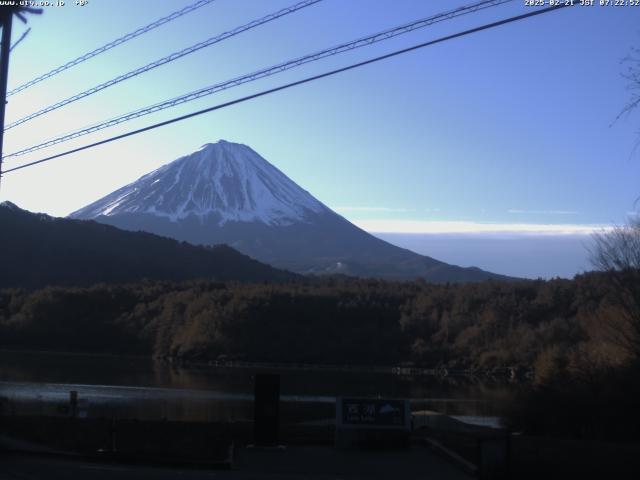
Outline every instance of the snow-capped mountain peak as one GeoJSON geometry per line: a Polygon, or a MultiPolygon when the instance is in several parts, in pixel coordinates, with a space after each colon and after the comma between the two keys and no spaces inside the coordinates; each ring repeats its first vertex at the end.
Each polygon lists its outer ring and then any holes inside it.
{"type": "Polygon", "coordinates": [[[292,181],[248,146],[221,140],[216,143],[209,143],[192,153],[163,166],[101,199],[69,215],[83,219],[124,214],[150,214],[176,221],[193,215],[200,218],[209,217],[220,225],[230,222],[260,222],[270,225],[286,225],[305,220],[309,213],[321,213],[329,209],[292,181]]]}
{"type": "Polygon", "coordinates": [[[226,244],[255,259],[284,269],[307,274],[332,274],[381,277],[405,280],[419,277],[438,282],[481,280],[500,277],[478,269],[456,267],[390,244],[362,230],[329,209],[247,146],[224,141],[206,144],[196,151],[159,168],[134,182],[75,212],[71,216],[78,219],[91,219],[126,230],[144,231],[198,245],[226,244]]]}

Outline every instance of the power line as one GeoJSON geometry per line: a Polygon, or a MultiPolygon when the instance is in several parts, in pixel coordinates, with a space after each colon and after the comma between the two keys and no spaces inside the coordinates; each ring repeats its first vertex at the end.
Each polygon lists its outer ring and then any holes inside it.
{"type": "Polygon", "coordinates": [[[5,158],[20,156],[67,141],[156,112],[256,80],[274,75],[299,66],[328,57],[366,46],[443,21],[513,1],[514,0],[485,0],[478,3],[462,7],[396,27],[368,36],[282,63],[248,74],[188,93],[175,98],[152,105],[60,136],[30,147],[8,154],[5,158]]]}
{"type": "Polygon", "coordinates": [[[500,26],[567,7],[572,4],[563,4],[532,11],[527,13],[487,24],[406,48],[327,72],[266,90],[247,96],[174,118],[145,127],[89,144],[6,170],[4,173],[8,173],[26,168],[101,145],[151,130],[217,110],[307,83],[374,63],[439,43],[500,26]]]}
{"type": "Polygon", "coordinates": [[[323,0],[304,0],[291,6],[278,11],[203,41],[159,59],[155,61],[109,80],[54,104],[37,111],[17,120],[5,127],[5,130],[8,130],[33,119],[62,107],[108,88],[121,82],[137,76],[160,66],[174,61],[185,56],[254,28],[315,4],[323,0]]]}
{"type": "Polygon", "coordinates": [[[24,31],[20,37],[15,41],[13,45],[11,45],[10,50],[10,51],[14,51],[12,50],[17,47],[17,45],[21,43],[27,36],[30,32],[31,30],[30,26],[26,31],[24,31]]]}
{"type": "Polygon", "coordinates": [[[211,3],[216,0],[199,0],[194,3],[157,20],[147,25],[114,40],[58,67],[27,82],[8,92],[7,96],[13,95],[57,74],[124,43],[178,18],[195,10],[211,3]]]}
{"type": "MultiPolygon", "coordinates": [[[[363,46],[420,28],[427,26],[431,24],[458,16],[512,1],[514,0],[485,0],[470,6],[461,7],[457,9],[379,33],[369,37],[345,44],[298,59],[271,67],[265,70],[272,72],[260,71],[241,77],[243,83],[274,74],[310,61],[318,60],[327,56],[363,46]],[[354,46],[348,46],[352,43],[358,44],[354,46]],[[306,62],[307,57],[318,57],[316,58],[309,58],[306,62]]],[[[101,90],[121,81],[158,66],[155,62],[145,67],[133,71],[105,83],[38,111],[8,125],[7,130],[25,122],[101,90]]],[[[229,81],[186,94],[181,97],[148,107],[150,113],[158,111],[157,107],[161,106],[160,110],[193,100],[237,85],[237,78],[229,81]]],[[[144,115],[144,109],[120,117],[124,121],[144,115]],[[131,114],[135,116],[130,118],[131,114]]],[[[104,128],[116,124],[111,121],[104,128]]],[[[172,57],[168,56],[158,62],[172,57]]]]}

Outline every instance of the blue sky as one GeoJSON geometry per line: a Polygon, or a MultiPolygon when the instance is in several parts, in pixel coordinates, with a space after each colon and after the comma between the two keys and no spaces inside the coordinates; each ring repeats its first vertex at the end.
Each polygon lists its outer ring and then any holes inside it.
{"type": "MultiPolygon", "coordinates": [[[[465,37],[65,158],[5,176],[0,196],[28,209],[62,216],[108,193],[171,160],[221,138],[247,144],[330,207],[369,231],[489,234],[503,231],[552,234],[585,233],[599,226],[625,222],[639,194],[639,155],[632,155],[640,114],[612,123],[628,98],[621,62],[633,46],[640,46],[640,7],[582,7],[578,6],[465,37]]],[[[116,115],[335,44],[473,2],[452,0],[325,0],[320,3],[133,79],[7,132],[5,142],[6,153],[116,115]]],[[[8,99],[7,122],[180,49],[289,5],[296,1],[220,0],[8,99]]],[[[192,2],[188,0],[156,1],[92,0],[81,8],[69,0],[66,6],[45,8],[43,16],[30,18],[31,33],[12,53],[9,89],[104,43],[192,2]]],[[[395,39],[318,62],[153,115],[63,145],[6,162],[7,167],[174,116],[491,21],[531,10],[520,0],[415,32],[395,39]]],[[[16,21],[14,39],[26,28],[16,21]]]]}

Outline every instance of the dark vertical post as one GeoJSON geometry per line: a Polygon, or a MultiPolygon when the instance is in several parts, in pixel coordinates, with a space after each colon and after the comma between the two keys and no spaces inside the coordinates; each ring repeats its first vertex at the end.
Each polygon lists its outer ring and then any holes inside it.
{"type": "Polygon", "coordinates": [[[2,40],[0,54],[0,183],[2,175],[3,141],[4,137],[5,114],[9,59],[12,24],[12,19],[13,15],[11,11],[5,11],[2,17],[2,40]]]}
{"type": "Polygon", "coordinates": [[[280,390],[280,376],[276,374],[256,374],[255,379],[254,420],[254,441],[257,446],[275,446],[278,444],[279,432],[279,412],[280,390]]]}
{"type": "Polygon", "coordinates": [[[69,399],[70,405],[69,413],[70,417],[75,418],[76,418],[78,410],[78,392],[71,390],[69,399]]]}

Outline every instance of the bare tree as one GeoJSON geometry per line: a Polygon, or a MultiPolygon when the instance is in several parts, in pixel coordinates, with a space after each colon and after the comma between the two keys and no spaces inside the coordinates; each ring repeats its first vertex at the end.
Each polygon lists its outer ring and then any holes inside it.
{"type": "MultiPolygon", "coordinates": [[[[627,117],[640,106],[640,48],[636,47],[632,47],[628,56],[624,58],[621,62],[625,67],[621,75],[627,82],[627,89],[630,93],[630,98],[615,119],[613,123],[615,123],[623,117],[627,117]]],[[[640,130],[637,131],[637,140],[634,146],[631,154],[635,153],[640,146],[640,130]]],[[[636,202],[640,201],[639,197],[636,202]]]]}
{"type": "Polygon", "coordinates": [[[636,360],[640,359],[640,218],[636,217],[630,219],[626,225],[614,227],[613,229],[594,234],[594,245],[590,252],[591,262],[594,267],[607,273],[611,287],[611,295],[612,309],[606,322],[607,340],[624,349],[631,358],[636,360]]]}
{"type": "Polygon", "coordinates": [[[597,233],[593,235],[594,247],[590,249],[590,260],[592,264],[596,269],[606,271],[624,271],[632,269],[640,269],[640,217],[631,217],[626,225],[622,226],[617,226],[610,230],[597,233]]]}
{"type": "Polygon", "coordinates": [[[623,77],[628,81],[627,88],[630,92],[630,98],[628,102],[619,114],[617,118],[628,115],[640,105],[640,48],[636,47],[632,47],[629,55],[622,60],[622,62],[626,67],[622,74],[623,77]]]}

